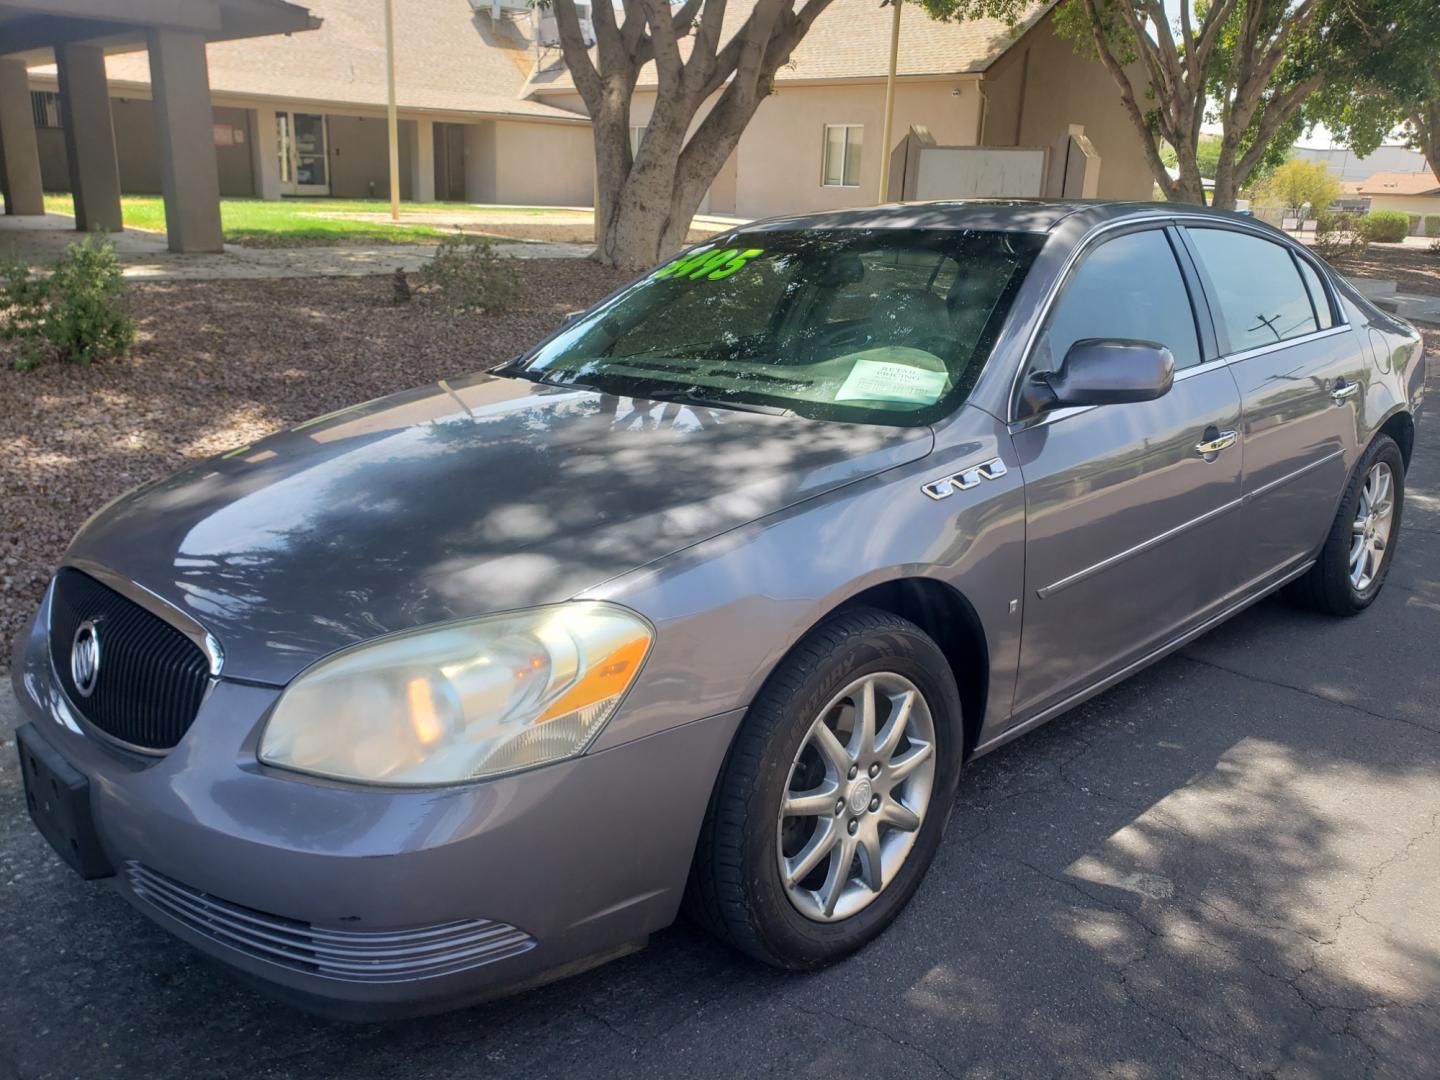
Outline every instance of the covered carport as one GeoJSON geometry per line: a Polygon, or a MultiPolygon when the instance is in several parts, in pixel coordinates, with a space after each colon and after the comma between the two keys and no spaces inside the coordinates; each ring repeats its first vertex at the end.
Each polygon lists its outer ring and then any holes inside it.
{"type": "Polygon", "coordinates": [[[78,231],[122,231],[120,180],[105,63],[107,53],[148,51],[169,249],[178,252],[206,252],[222,250],[218,173],[213,141],[211,98],[205,50],[207,42],[306,31],[320,24],[305,8],[279,0],[0,0],[0,171],[7,214],[44,214],[43,191],[27,71],[34,66],[56,64],[67,157],[78,231]]]}

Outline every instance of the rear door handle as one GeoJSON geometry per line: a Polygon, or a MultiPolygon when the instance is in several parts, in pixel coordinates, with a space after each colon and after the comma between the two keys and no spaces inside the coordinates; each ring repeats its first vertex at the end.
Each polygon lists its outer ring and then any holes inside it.
{"type": "Polygon", "coordinates": [[[1213,427],[1205,431],[1205,440],[1197,443],[1195,449],[1198,454],[1205,457],[1216,454],[1234,445],[1238,440],[1238,435],[1236,431],[1218,431],[1213,427]]]}
{"type": "Polygon", "coordinates": [[[1331,397],[1337,405],[1359,392],[1360,386],[1359,382],[1347,381],[1342,377],[1336,381],[1334,388],[1331,392],[1331,397]]]}

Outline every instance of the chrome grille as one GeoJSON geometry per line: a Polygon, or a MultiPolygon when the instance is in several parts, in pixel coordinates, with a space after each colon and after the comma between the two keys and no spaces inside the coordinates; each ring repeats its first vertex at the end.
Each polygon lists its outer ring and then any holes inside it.
{"type": "Polygon", "coordinates": [[[50,646],[55,671],[70,702],[92,726],[124,743],[147,750],[166,750],[175,746],[193,722],[209,682],[209,662],[203,651],[184,634],[156,615],[75,568],[62,568],[56,576],[51,597],[50,646]],[[92,691],[83,695],[76,686],[70,656],[77,630],[86,622],[93,622],[99,642],[99,662],[92,691]]]}
{"type": "Polygon", "coordinates": [[[403,982],[446,975],[519,955],[534,947],[534,938],[507,924],[485,920],[465,920],[395,931],[345,931],[321,929],[306,923],[260,912],[195,890],[131,860],[125,864],[125,877],[132,891],[166,915],[211,940],[251,956],[295,970],[344,981],[375,983],[403,982]]]}

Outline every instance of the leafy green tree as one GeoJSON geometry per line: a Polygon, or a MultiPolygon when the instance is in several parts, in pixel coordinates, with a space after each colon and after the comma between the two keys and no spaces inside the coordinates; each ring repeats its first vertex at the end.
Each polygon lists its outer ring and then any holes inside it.
{"type": "Polygon", "coordinates": [[[1279,166],[1257,191],[1257,196],[1264,204],[1288,208],[1310,207],[1313,212],[1323,212],[1340,197],[1342,188],[1339,181],[1323,162],[1294,159],[1279,166]]]}
{"type": "MultiPolygon", "coordinates": [[[[1201,135],[1196,148],[1196,159],[1201,176],[1205,179],[1214,180],[1218,168],[1221,141],[1218,137],[1211,135],[1201,135]]],[[[1176,168],[1178,158],[1175,149],[1167,142],[1160,147],[1160,152],[1163,163],[1170,169],[1176,168]]]]}
{"type": "Polygon", "coordinates": [[[607,0],[592,5],[595,40],[593,53],[584,40],[575,0],[537,0],[554,10],[563,56],[592,121],[597,183],[596,258],[603,263],[633,270],[653,265],[682,245],[694,213],[761,102],[771,93],[774,75],[831,0],[757,0],[731,37],[721,38],[728,0],[624,0],[619,5],[607,0]],[[640,72],[653,62],[658,86],[654,110],[637,150],[631,153],[630,106],[640,72]],[[713,98],[702,118],[700,109],[713,98]]]}
{"type": "MultiPolygon", "coordinates": [[[[1242,187],[1269,167],[1278,166],[1296,137],[1319,117],[1309,110],[1323,91],[1333,106],[1362,95],[1368,72],[1381,66],[1384,57],[1411,53],[1416,43],[1402,40],[1408,32],[1423,42],[1435,42],[1440,23],[1433,15],[1435,0],[1184,0],[1167,5],[1164,0],[1066,0],[1057,15],[1059,28],[1075,42],[1077,49],[1099,59],[1111,75],[1163,195],[1173,201],[1205,203],[1201,125],[1214,123],[1221,128],[1214,164],[1214,205],[1232,209],[1242,187]],[[1162,147],[1173,147],[1176,177],[1169,176],[1162,147]],[[1411,14],[1429,5],[1432,15],[1427,25],[1411,14]]],[[[994,9],[971,0],[920,0],[936,18],[972,18],[978,8],[994,9]]]]}

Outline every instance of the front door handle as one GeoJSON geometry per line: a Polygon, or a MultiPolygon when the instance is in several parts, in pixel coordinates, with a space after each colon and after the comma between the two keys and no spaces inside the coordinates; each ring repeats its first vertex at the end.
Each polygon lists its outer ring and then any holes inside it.
{"type": "Polygon", "coordinates": [[[1332,400],[1338,405],[1358,393],[1361,388],[1359,382],[1348,381],[1341,376],[1336,382],[1331,394],[1332,400]]]}
{"type": "Polygon", "coordinates": [[[1198,454],[1208,458],[1234,445],[1238,440],[1238,435],[1236,431],[1220,431],[1212,427],[1206,430],[1204,441],[1197,443],[1195,449],[1198,454]]]}

